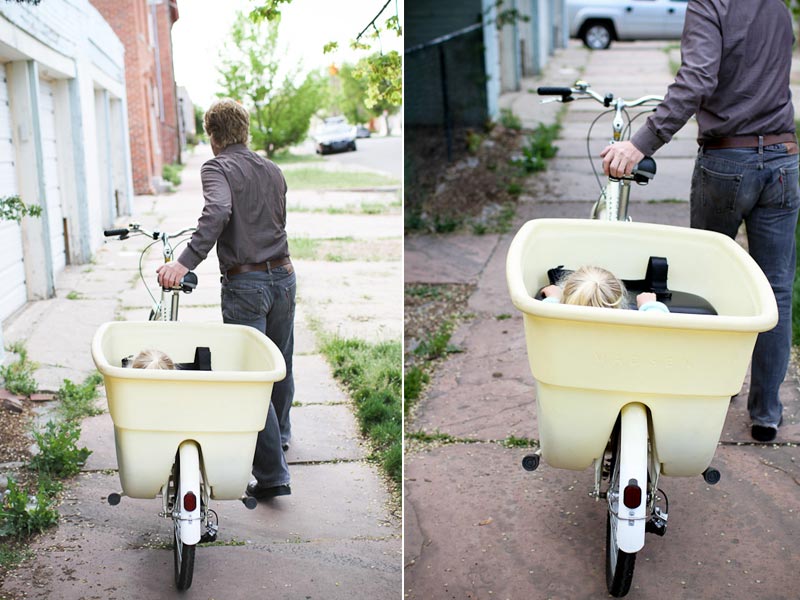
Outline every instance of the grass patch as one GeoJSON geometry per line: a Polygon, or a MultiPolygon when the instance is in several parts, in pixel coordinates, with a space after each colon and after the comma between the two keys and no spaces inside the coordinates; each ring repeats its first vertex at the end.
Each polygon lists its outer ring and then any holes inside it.
{"type": "Polygon", "coordinates": [[[71,300],[77,300],[82,298],[82,295],[78,292],[74,291],[70,291],[66,296],[66,299],[71,300]]]}
{"type": "Polygon", "coordinates": [[[288,151],[282,151],[273,155],[271,159],[274,162],[279,165],[306,163],[323,162],[325,159],[315,153],[316,154],[295,154],[288,151]]]}
{"type": "Polygon", "coordinates": [[[287,169],[284,174],[289,189],[349,189],[368,188],[395,185],[400,185],[398,180],[378,173],[357,171],[330,171],[323,169],[302,167],[294,169],[287,169]]]}
{"type": "Polygon", "coordinates": [[[402,466],[402,418],[401,405],[402,367],[402,350],[400,342],[386,342],[375,344],[355,339],[344,339],[333,336],[324,341],[321,350],[333,368],[333,375],[348,389],[356,407],[356,415],[360,425],[361,432],[369,438],[375,450],[373,454],[389,477],[399,486],[401,482],[402,466]]]}
{"type": "Polygon", "coordinates": [[[459,438],[446,433],[442,433],[437,430],[435,433],[428,433],[421,430],[405,434],[408,439],[424,443],[437,443],[446,444],[465,443],[469,444],[482,442],[480,440],[465,438],[459,438]]]}
{"type": "Polygon", "coordinates": [[[405,294],[414,297],[424,299],[437,299],[442,297],[442,292],[438,286],[422,284],[420,285],[412,285],[414,284],[406,286],[405,294]]]}
{"type": "Polygon", "coordinates": [[[0,376],[4,381],[4,386],[10,392],[22,396],[29,396],[38,390],[38,385],[33,375],[38,366],[38,364],[28,359],[27,348],[20,342],[16,342],[6,347],[7,350],[18,355],[18,359],[6,366],[0,366],[0,376]]]}
{"type": "Polygon", "coordinates": [[[505,439],[501,441],[502,445],[511,448],[521,448],[538,447],[538,441],[528,438],[519,438],[512,435],[505,439]]]}
{"type": "Polygon", "coordinates": [[[70,380],[66,378],[56,395],[60,403],[58,409],[61,416],[68,421],[78,421],[85,417],[101,414],[103,410],[94,405],[98,395],[97,386],[103,382],[102,376],[98,373],[94,373],[87,378],[83,384],[77,385],[70,380]]]}
{"type": "Polygon", "coordinates": [[[28,548],[23,546],[21,547],[17,544],[6,542],[0,542],[0,575],[3,570],[8,570],[15,567],[24,561],[32,557],[34,553],[28,548]]]}
{"type": "Polygon", "coordinates": [[[429,375],[418,366],[412,366],[405,371],[404,386],[404,413],[407,415],[410,409],[420,396],[424,385],[428,383],[430,379],[429,375]]]}
{"type": "Polygon", "coordinates": [[[503,313],[496,316],[496,320],[500,320],[500,321],[509,319],[513,318],[511,317],[513,316],[507,313],[503,313]]]}
{"type": "Polygon", "coordinates": [[[293,258],[300,259],[313,260],[317,257],[317,253],[319,245],[319,240],[311,238],[304,237],[300,238],[289,238],[288,242],[290,254],[293,258]]]}

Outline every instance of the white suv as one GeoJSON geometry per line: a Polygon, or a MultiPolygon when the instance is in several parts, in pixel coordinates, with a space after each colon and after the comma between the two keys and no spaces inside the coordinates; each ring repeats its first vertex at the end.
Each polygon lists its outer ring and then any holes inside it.
{"type": "Polygon", "coordinates": [[[680,39],[688,0],[567,0],[567,11],[571,38],[581,39],[589,49],[607,49],[613,40],[627,41],[652,39],[667,40],[680,39]]]}

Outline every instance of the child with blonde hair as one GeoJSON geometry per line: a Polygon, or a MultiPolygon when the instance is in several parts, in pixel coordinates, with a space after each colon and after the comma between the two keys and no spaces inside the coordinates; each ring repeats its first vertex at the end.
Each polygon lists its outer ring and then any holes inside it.
{"type": "Polygon", "coordinates": [[[147,369],[174,370],[175,366],[171,358],[161,351],[153,349],[148,349],[142,351],[134,357],[131,365],[132,368],[147,369]]]}
{"type": "MultiPolygon", "coordinates": [[[[618,309],[626,308],[627,298],[625,286],[615,275],[603,268],[594,266],[583,266],[569,274],[557,285],[549,285],[542,290],[545,302],[618,309]]],[[[648,311],[669,312],[668,307],[657,300],[656,294],[649,292],[643,292],[637,295],[637,305],[639,310],[648,311]]]]}

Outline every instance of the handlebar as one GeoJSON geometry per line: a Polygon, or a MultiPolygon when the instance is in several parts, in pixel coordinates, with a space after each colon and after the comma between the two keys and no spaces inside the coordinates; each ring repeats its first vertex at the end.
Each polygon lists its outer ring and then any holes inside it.
{"type": "Polygon", "coordinates": [[[653,103],[659,103],[663,101],[663,96],[653,95],[646,95],[634,100],[628,101],[620,98],[616,98],[610,93],[603,96],[592,90],[589,83],[582,81],[577,81],[574,87],[552,87],[544,86],[537,89],[536,94],[544,96],[561,96],[560,100],[556,98],[555,101],[568,102],[578,99],[582,99],[591,98],[602,104],[607,108],[614,104],[620,105],[622,107],[635,107],[653,103]]]}
{"type": "Polygon", "coordinates": [[[136,234],[143,235],[152,239],[165,241],[169,239],[181,236],[194,231],[196,228],[186,228],[180,231],[174,233],[170,233],[155,231],[149,231],[143,228],[137,223],[132,223],[126,228],[104,230],[104,236],[109,237],[119,236],[121,239],[125,239],[131,234],[136,234]]]}

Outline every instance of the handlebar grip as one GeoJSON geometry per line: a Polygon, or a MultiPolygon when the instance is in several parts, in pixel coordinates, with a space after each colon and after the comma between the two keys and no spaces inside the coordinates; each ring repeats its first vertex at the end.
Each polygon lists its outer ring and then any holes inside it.
{"type": "Polygon", "coordinates": [[[126,235],[129,233],[129,229],[125,228],[121,228],[123,229],[118,229],[104,230],[104,236],[109,237],[126,235]]]}
{"type": "Polygon", "coordinates": [[[549,87],[546,86],[537,88],[537,95],[549,95],[564,96],[568,96],[572,94],[572,89],[568,87],[549,87]]]}
{"type": "Polygon", "coordinates": [[[635,182],[641,185],[645,185],[655,177],[657,169],[655,160],[650,156],[644,158],[633,168],[632,175],[635,182]]]}
{"type": "Polygon", "coordinates": [[[190,293],[197,287],[198,281],[197,275],[193,272],[190,271],[183,277],[180,283],[180,287],[184,293],[190,293]]]}

